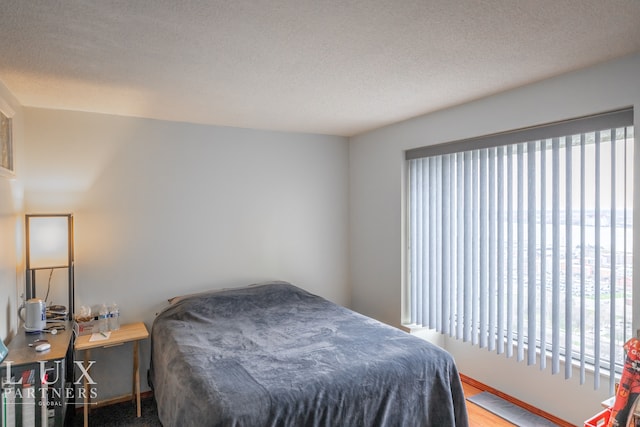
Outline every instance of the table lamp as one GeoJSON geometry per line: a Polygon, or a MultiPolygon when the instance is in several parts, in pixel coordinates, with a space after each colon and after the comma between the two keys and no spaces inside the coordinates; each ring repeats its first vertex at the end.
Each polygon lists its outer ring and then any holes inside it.
{"type": "Polygon", "coordinates": [[[25,219],[26,245],[26,300],[36,297],[36,271],[41,270],[51,270],[63,268],[68,269],[68,280],[69,316],[73,313],[74,299],[74,261],[73,238],[73,214],[26,214],[25,219]]]}

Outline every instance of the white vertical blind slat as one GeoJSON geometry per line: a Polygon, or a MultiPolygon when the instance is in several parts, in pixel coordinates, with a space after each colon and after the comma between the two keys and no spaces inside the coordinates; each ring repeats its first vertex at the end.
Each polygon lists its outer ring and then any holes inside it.
{"type": "Polygon", "coordinates": [[[517,147],[517,240],[517,340],[517,349],[518,361],[524,360],[524,301],[525,303],[524,262],[525,242],[524,235],[524,221],[525,213],[524,202],[525,198],[524,194],[525,190],[524,150],[525,144],[518,144],[517,147]]]}
{"type": "Polygon", "coordinates": [[[430,328],[436,328],[436,288],[437,272],[436,267],[437,237],[436,233],[437,225],[437,199],[436,195],[437,189],[436,177],[437,171],[437,158],[429,158],[429,190],[430,194],[429,203],[429,210],[432,213],[429,218],[429,233],[430,237],[429,242],[429,262],[428,277],[429,287],[424,291],[428,293],[428,320],[425,320],[430,328]]]}
{"type": "MultiPolygon", "coordinates": [[[[628,215],[630,195],[633,194],[633,181],[629,182],[626,178],[629,172],[628,167],[628,160],[633,158],[632,152],[630,152],[633,147],[633,141],[629,137],[629,127],[624,127],[624,138],[623,142],[624,146],[623,152],[624,172],[624,202],[623,206],[624,210],[624,231],[625,229],[623,244],[623,269],[624,273],[622,278],[624,286],[623,298],[625,302],[630,296],[627,292],[627,284],[630,283],[631,278],[627,275],[630,268],[627,255],[629,249],[630,242],[628,242],[627,229],[630,225],[628,215]]],[[[627,331],[631,326],[627,320],[631,317],[628,312],[627,304],[624,304],[624,310],[623,318],[625,319],[624,328],[625,336],[627,331]]]]}
{"type": "Polygon", "coordinates": [[[465,228],[464,213],[466,210],[464,203],[465,186],[464,177],[464,153],[456,153],[457,191],[457,208],[456,212],[457,218],[457,303],[456,323],[457,325],[456,336],[457,339],[464,339],[464,331],[465,283],[465,266],[466,262],[465,253],[465,228]]]}
{"type": "Polygon", "coordinates": [[[507,290],[507,306],[506,310],[507,314],[506,318],[507,322],[507,350],[506,357],[513,357],[513,344],[514,335],[513,312],[513,287],[514,283],[513,270],[513,265],[514,235],[513,228],[514,217],[513,212],[514,208],[513,187],[514,174],[513,165],[513,145],[507,148],[507,208],[507,249],[506,253],[507,259],[507,280],[506,284],[507,290]]]}
{"type": "Polygon", "coordinates": [[[471,242],[472,238],[472,153],[468,151],[464,153],[464,168],[465,174],[464,201],[465,209],[464,211],[465,245],[464,285],[465,289],[464,319],[464,342],[472,341],[473,297],[472,283],[473,269],[473,254],[471,242]]]}
{"type": "Polygon", "coordinates": [[[552,373],[557,374],[560,369],[559,363],[560,359],[560,269],[560,196],[559,192],[560,180],[559,142],[558,138],[553,138],[552,143],[552,179],[553,183],[552,196],[552,282],[552,373]]]}
{"type": "MultiPolygon", "coordinates": [[[[429,294],[428,290],[430,286],[428,269],[430,256],[429,252],[431,239],[430,236],[430,207],[431,209],[430,200],[433,194],[430,192],[421,191],[422,194],[419,205],[421,209],[421,236],[420,255],[418,259],[421,259],[422,266],[420,270],[420,282],[422,286],[420,293],[420,303],[421,309],[419,314],[420,324],[428,324],[429,298],[429,294]]],[[[422,183],[423,188],[430,189],[430,184],[429,179],[430,173],[429,169],[430,159],[421,159],[421,175],[418,179],[422,183]]]]}
{"type": "Polygon", "coordinates": [[[489,207],[488,218],[489,223],[488,226],[488,287],[487,301],[488,307],[488,346],[490,351],[496,350],[496,343],[497,303],[496,297],[497,277],[497,252],[496,229],[496,149],[492,148],[488,150],[488,186],[487,190],[489,207]]]}
{"type": "Polygon", "coordinates": [[[473,178],[472,182],[473,186],[472,215],[472,263],[473,267],[472,284],[472,301],[473,305],[472,312],[472,344],[478,344],[479,335],[478,330],[480,319],[480,306],[479,283],[480,279],[479,250],[480,241],[479,232],[480,228],[479,217],[479,153],[476,149],[473,153],[473,161],[472,168],[473,178]]]}
{"type": "Polygon", "coordinates": [[[488,151],[484,149],[480,151],[479,178],[479,266],[480,271],[479,280],[479,338],[480,348],[487,347],[488,335],[488,242],[488,203],[487,199],[488,183],[488,169],[487,165],[488,157],[488,151]]]}
{"type": "Polygon", "coordinates": [[[421,239],[422,226],[422,222],[417,219],[421,217],[422,192],[421,189],[421,182],[417,181],[421,173],[421,168],[422,160],[411,160],[410,177],[410,190],[411,214],[410,218],[411,228],[411,244],[413,249],[411,252],[411,308],[411,324],[422,324],[420,303],[422,298],[421,276],[423,263],[418,261],[421,257],[422,247],[423,243],[421,239]]]}
{"type": "Polygon", "coordinates": [[[443,209],[444,203],[443,199],[445,196],[442,191],[442,170],[443,158],[440,156],[436,158],[435,185],[436,190],[435,194],[436,200],[435,243],[435,278],[432,287],[435,292],[435,297],[433,302],[434,308],[434,326],[438,331],[442,331],[442,311],[443,307],[442,303],[443,285],[443,269],[442,264],[443,260],[442,243],[443,232],[442,228],[443,220],[443,209]]]}
{"type": "Polygon", "coordinates": [[[580,349],[580,384],[584,384],[586,380],[586,286],[586,137],[584,133],[580,137],[580,256],[580,349]]]}
{"type": "Polygon", "coordinates": [[[449,300],[451,289],[450,265],[451,261],[450,254],[450,247],[451,243],[450,236],[450,222],[451,218],[450,203],[451,192],[449,168],[449,163],[450,155],[443,155],[442,160],[441,174],[442,190],[440,193],[442,194],[442,216],[439,229],[441,246],[441,271],[440,275],[441,285],[437,288],[441,288],[441,301],[440,331],[445,334],[449,334],[449,300]]]}
{"type": "MultiPolygon", "coordinates": [[[[529,142],[527,145],[527,174],[528,178],[527,189],[528,200],[527,205],[527,265],[528,269],[527,274],[527,332],[528,342],[535,340],[536,334],[536,308],[537,304],[536,295],[536,215],[536,164],[535,160],[536,150],[536,142],[529,142]]],[[[532,365],[536,363],[536,346],[530,345],[527,348],[527,361],[528,365],[532,365]]]]}
{"type": "Polygon", "coordinates": [[[496,263],[497,299],[497,353],[500,354],[504,353],[505,339],[505,288],[504,259],[505,245],[504,222],[505,218],[504,213],[504,147],[497,147],[497,187],[496,191],[497,195],[497,259],[496,263]]]}
{"type": "Polygon", "coordinates": [[[540,244],[540,343],[541,352],[540,359],[540,370],[546,369],[547,355],[547,324],[546,320],[547,306],[547,265],[546,261],[547,255],[547,241],[546,237],[547,231],[546,225],[547,221],[547,165],[547,140],[541,140],[540,143],[541,148],[540,153],[540,244]]]}
{"type": "Polygon", "coordinates": [[[595,132],[595,174],[594,178],[595,182],[595,208],[594,217],[595,227],[594,231],[595,235],[595,246],[594,250],[595,254],[594,265],[594,291],[595,295],[594,312],[594,353],[593,357],[594,361],[594,388],[598,390],[600,383],[600,290],[600,270],[601,258],[600,225],[601,221],[600,212],[600,154],[601,149],[600,132],[595,132]]]}
{"type": "MultiPolygon", "coordinates": [[[[573,275],[572,271],[573,257],[572,230],[573,219],[572,202],[572,137],[566,137],[565,142],[565,171],[566,175],[564,189],[566,197],[565,206],[565,230],[566,234],[565,239],[565,326],[565,339],[564,350],[566,355],[571,355],[573,351],[572,340],[573,321],[572,308],[573,275]]],[[[565,363],[565,379],[571,378],[572,374],[572,363],[565,363]]]]}
{"type": "Polygon", "coordinates": [[[456,264],[457,244],[457,216],[453,213],[457,212],[456,181],[456,165],[455,167],[456,157],[455,153],[449,156],[449,174],[450,190],[451,194],[449,198],[450,226],[450,232],[448,238],[450,242],[449,249],[449,257],[450,261],[449,266],[450,275],[449,296],[449,310],[448,317],[444,320],[449,322],[449,326],[448,333],[451,337],[455,336],[456,327],[455,323],[455,319],[457,296],[457,268],[456,264]]]}
{"type": "MultiPolygon", "coordinates": [[[[615,224],[617,223],[616,210],[616,138],[616,130],[612,128],[610,132],[611,150],[611,155],[610,173],[611,185],[610,189],[611,199],[611,205],[609,225],[610,231],[610,290],[610,326],[609,337],[616,337],[616,304],[614,303],[616,292],[616,229],[615,224]]],[[[609,393],[613,395],[616,381],[615,372],[615,364],[611,363],[609,370],[609,393]]],[[[615,360],[615,356],[616,344],[614,339],[610,339],[609,353],[609,360],[615,360]]]]}

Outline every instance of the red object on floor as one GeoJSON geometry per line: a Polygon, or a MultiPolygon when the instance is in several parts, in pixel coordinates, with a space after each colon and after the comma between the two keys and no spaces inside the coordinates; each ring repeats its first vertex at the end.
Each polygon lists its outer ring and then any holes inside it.
{"type": "Polygon", "coordinates": [[[604,427],[609,423],[612,410],[611,408],[607,408],[595,416],[588,420],[584,422],[584,427],[604,427]]]}
{"type": "Polygon", "coordinates": [[[619,385],[616,393],[615,402],[611,409],[612,411],[607,426],[611,427],[626,426],[627,422],[626,418],[631,412],[634,401],[629,399],[630,395],[640,393],[640,339],[632,338],[625,343],[623,347],[626,352],[626,357],[619,385]],[[618,414],[621,412],[620,416],[625,419],[619,419],[618,414]]]}

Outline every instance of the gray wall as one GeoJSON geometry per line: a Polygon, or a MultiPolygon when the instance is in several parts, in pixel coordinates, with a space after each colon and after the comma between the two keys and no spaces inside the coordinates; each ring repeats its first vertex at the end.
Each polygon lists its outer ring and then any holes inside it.
{"type": "Polygon", "coordinates": [[[7,343],[14,336],[18,329],[17,307],[22,302],[19,298],[23,290],[23,281],[21,248],[23,231],[21,217],[23,198],[21,183],[17,178],[20,174],[22,162],[23,120],[22,108],[5,86],[0,81],[0,105],[7,109],[5,113],[10,114],[9,109],[14,113],[13,122],[14,166],[16,174],[0,174],[0,339],[7,343]]]}
{"type": "MultiPolygon", "coordinates": [[[[187,124],[85,113],[25,108],[25,160],[23,178],[27,213],[73,212],[75,220],[76,276],[76,306],[118,302],[123,322],[144,321],[150,329],[155,315],[172,296],[215,288],[234,287],[271,279],[286,280],[343,305],[350,305],[348,282],[348,142],[342,137],[261,131],[187,124]]],[[[101,399],[124,393],[130,388],[130,348],[91,352],[97,361],[93,368],[101,399]]],[[[146,378],[149,356],[148,342],[142,346],[142,379],[146,378]]],[[[64,281],[64,274],[55,273],[54,282],[64,281]]],[[[46,286],[37,288],[41,297],[46,286]]],[[[53,295],[64,303],[65,296],[53,295]]]]}

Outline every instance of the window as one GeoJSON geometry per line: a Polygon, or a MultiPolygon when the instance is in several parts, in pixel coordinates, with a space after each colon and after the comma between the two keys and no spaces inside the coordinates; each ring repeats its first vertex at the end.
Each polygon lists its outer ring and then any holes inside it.
{"type": "Polygon", "coordinates": [[[570,378],[573,363],[579,364],[583,383],[587,368],[594,368],[597,388],[601,370],[609,371],[612,392],[616,368],[620,371],[624,358],[622,346],[631,336],[632,280],[633,110],[624,110],[510,132],[408,151],[408,293],[411,324],[423,326],[511,357],[515,353],[519,359],[546,369],[548,358],[553,374],[561,371],[560,361],[570,358],[572,363],[564,364],[565,376],[570,378]]]}

